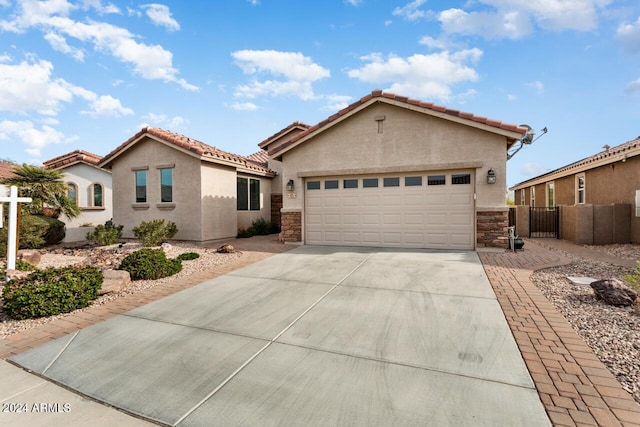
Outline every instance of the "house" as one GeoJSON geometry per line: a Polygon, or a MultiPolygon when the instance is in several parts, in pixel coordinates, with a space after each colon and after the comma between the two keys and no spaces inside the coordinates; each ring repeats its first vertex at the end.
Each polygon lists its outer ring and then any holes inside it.
{"type": "MultiPolygon", "coordinates": [[[[0,160],[0,181],[7,178],[14,177],[13,168],[17,166],[16,164],[9,162],[0,160]]],[[[5,196],[9,194],[9,187],[0,183],[0,195],[5,196]]]]}
{"type": "Polygon", "coordinates": [[[510,188],[513,192],[516,205],[530,207],[551,207],[560,206],[560,237],[581,244],[640,243],[640,137],[614,147],[604,146],[604,150],[591,156],[522,182],[510,188]]]}
{"type": "Polygon", "coordinates": [[[231,237],[235,237],[239,228],[247,228],[258,218],[270,219],[271,215],[270,196],[272,192],[272,181],[276,173],[268,168],[265,155],[261,153],[246,157],[230,153],[182,135],[154,127],[145,127],[104,157],[97,166],[111,171],[113,191],[113,223],[124,226],[123,237],[134,237],[132,229],[144,221],[163,219],[174,222],[178,229],[175,240],[207,241],[231,237]]]}
{"type": "Polygon", "coordinates": [[[92,231],[91,226],[102,224],[111,219],[113,215],[112,194],[112,179],[111,172],[97,166],[102,157],[82,150],[76,150],[43,162],[45,168],[62,172],[68,188],[67,195],[75,201],[80,210],[80,216],[70,219],[63,216],[59,219],[66,223],[66,234],[64,242],[74,242],[84,240],[87,232],[92,231]]]}
{"type": "Polygon", "coordinates": [[[507,150],[527,132],[525,128],[376,90],[314,126],[301,125],[290,129],[296,133],[288,136],[289,128],[260,144],[269,150],[270,162],[281,162],[280,184],[283,192],[281,215],[284,240],[289,242],[323,245],[379,246],[470,250],[485,246],[507,247],[508,210],[505,199],[507,150]]]}

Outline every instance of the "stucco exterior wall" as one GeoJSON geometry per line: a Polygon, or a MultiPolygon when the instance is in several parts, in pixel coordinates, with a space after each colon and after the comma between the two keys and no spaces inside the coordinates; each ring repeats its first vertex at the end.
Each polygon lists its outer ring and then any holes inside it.
{"type": "Polygon", "coordinates": [[[495,134],[384,103],[377,103],[357,113],[283,155],[282,181],[286,183],[290,178],[295,180],[296,196],[288,194],[283,201],[283,209],[304,209],[302,173],[340,171],[335,175],[393,172],[405,170],[419,171],[441,169],[475,169],[476,210],[506,209],[505,200],[506,176],[506,138],[495,134]],[[494,169],[498,182],[492,185],[486,184],[486,176],[489,169],[494,169]],[[379,117],[385,117],[380,125],[379,117]],[[381,125],[383,133],[378,133],[381,125]]]}
{"type": "Polygon", "coordinates": [[[66,224],[66,234],[64,242],[80,241],[85,239],[86,232],[92,229],[80,226],[84,224],[99,225],[104,223],[113,217],[112,177],[111,173],[100,168],[82,163],[78,163],[62,170],[64,177],[63,179],[65,183],[75,183],[77,187],[77,203],[80,210],[80,214],[77,218],[68,219],[64,215],[58,218],[66,224]],[[102,184],[103,192],[103,207],[92,207],[92,192],[91,188],[93,184],[102,184]]]}
{"type": "Polygon", "coordinates": [[[260,211],[237,211],[237,228],[242,228],[246,229],[250,227],[253,221],[261,218],[268,221],[271,221],[271,204],[272,180],[269,178],[260,178],[242,174],[238,174],[238,177],[245,177],[249,179],[260,179],[260,211]]]}
{"type": "Polygon", "coordinates": [[[175,239],[182,240],[202,240],[202,218],[200,206],[201,189],[200,160],[147,137],[116,158],[112,167],[113,199],[113,217],[115,224],[124,226],[123,237],[134,238],[132,228],[143,222],[158,219],[175,222],[178,229],[175,239]],[[166,167],[173,164],[173,203],[160,203],[160,166],[166,167]],[[136,203],[135,192],[135,169],[147,168],[147,203],[136,203]]]}
{"type": "Polygon", "coordinates": [[[202,185],[201,204],[197,211],[201,213],[202,231],[200,240],[205,241],[232,237],[236,236],[238,227],[237,208],[237,174],[235,168],[209,163],[203,163],[200,173],[202,185]]]}

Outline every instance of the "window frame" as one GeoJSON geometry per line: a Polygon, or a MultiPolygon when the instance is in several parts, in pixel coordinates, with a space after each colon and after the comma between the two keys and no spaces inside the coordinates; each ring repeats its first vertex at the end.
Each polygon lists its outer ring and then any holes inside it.
{"type": "Polygon", "coordinates": [[[394,177],[383,177],[383,188],[401,187],[400,186],[400,177],[394,177]]]}
{"type": "Polygon", "coordinates": [[[373,178],[363,178],[363,183],[362,188],[379,188],[379,180],[378,176],[373,178]],[[372,184],[376,183],[375,184],[375,185],[372,184]]]}
{"type": "Polygon", "coordinates": [[[160,203],[174,203],[173,194],[173,184],[174,180],[173,167],[163,167],[159,168],[160,173],[160,203]],[[170,174],[170,185],[167,186],[163,183],[164,179],[164,174],[167,170],[170,174]],[[164,200],[165,196],[165,187],[168,187],[168,192],[169,200],[164,200]]]}
{"type": "Polygon", "coordinates": [[[448,177],[444,174],[440,174],[438,175],[428,175],[427,178],[427,186],[433,186],[446,185],[446,177],[448,177]]]}
{"type": "Polygon", "coordinates": [[[404,186],[407,187],[415,187],[417,186],[421,187],[423,184],[423,176],[419,175],[415,175],[413,176],[405,176],[404,179],[404,186]]]}
{"type": "Polygon", "coordinates": [[[525,206],[526,204],[526,192],[525,188],[521,188],[523,189],[520,189],[520,204],[521,206],[525,206]]]}
{"type": "Polygon", "coordinates": [[[556,182],[552,181],[546,183],[546,207],[550,209],[554,209],[556,207],[555,196],[555,183],[556,182]]]}
{"type": "Polygon", "coordinates": [[[576,204],[585,204],[586,202],[586,176],[583,174],[581,174],[576,176],[576,204]],[[582,186],[580,185],[582,182],[582,186]]]}
{"type": "Polygon", "coordinates": [[[237,183],[237,191],[236,195],[237,201],[237,211],[245,211],[249,212],[254,211],[260,211],[262,208],[262,198],[260,180],[256,178],[245,177],[243,176],[238,176],[236,181],[237,183]],[[241,189],[246,189],[246,193],[241,193],[241,189]]]}
{"type": "Polygon", "coordinates": [[[96,208],[105,208],[104,189],[104,185],[102,183],[98,182],[94,182],[92,183],[91,183],[89,188],[90,192],[90,206],[96,208]],[[100,188],[100,192],[101,204],[96,204],[96,199],[95,201],[96,193],[96,187],[100,188]]]}
{"type": "Polygon", "coordinates": [[[135,187],[134,195],[135,203],[148,203],[148,196],[147,192],[148,186],[148,179],[147,169],[139,169],[134,171],[134,179],[135,187]],[[141,174],[144,178],[144,183],[140,185],[138,179],[141,174]],[[144,191],[143,197],[139,197],[139,189],[143,189],[144,191]]]}
{"type": "Polygon", "coordinates": [[[343,189],[355,189],[359,188],[359,181],[358,179],[354,179],[348,178],[350,179],[343,179],[343,189]],[[355,186],[352,184],[355,183],[355,186]]]}
{"type": "Polygon", "coordinates": [[[469,173],[456,173],[451,175],[451,184],[454,185],[470,185],[472,181],[471,178],[471,174],[469,173]],[[460,182],[455,182],[458,180],[460,182]]]}
{"type": "Polygon", "coordinates": [[[530,192],[530,205],[531,207],[535,207],[535,200],[536,196],[535,191],[535,186],[532,186],[530,192]]]}
{"type": "Polygon", "coordinates": [[[66,184],[68,188],[67,189],[66,195],[67,197],[75,202],[76,206],[79,206],[79,188],[77,183],[71,181],[67,181],[66,184]],[[72,185],[73,187],[73,192],[75,193],[75,197],[70,197],[69,193],[72,191],[72,185]]]}

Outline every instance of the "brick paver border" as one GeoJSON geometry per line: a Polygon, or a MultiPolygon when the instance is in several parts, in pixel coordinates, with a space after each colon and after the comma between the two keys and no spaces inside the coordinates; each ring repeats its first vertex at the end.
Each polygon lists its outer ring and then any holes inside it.
{"type": "Polygon", "coordinates": [[[481,252],[479,255],[489,279],[549,417],[554,426],[640,426],[640,406],[595,355],[591,349],[572,328],[568,322],[530,280],[531,275],[535,270],[571,263],[570,259],[528,241],[524,251],[497,253],[481,252]]]}

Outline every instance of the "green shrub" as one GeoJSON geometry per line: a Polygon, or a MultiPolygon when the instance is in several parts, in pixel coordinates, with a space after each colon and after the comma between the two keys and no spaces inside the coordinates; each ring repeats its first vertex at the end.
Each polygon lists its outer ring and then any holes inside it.
{"type": "Polygon", "coordinates": [[[133,228],[133,230],[135,237],[142,241],[143,245],[146,247],[158,246],[174,236],[178,230],[174,222],[166,222],[163,218],[146,222],[143,221],[139,226],[133,228]]]}
{"type": "Polygon", "coordinates": [[[178,255],[176,259],[181,260],[179,261],[193,260],[198,258],[201,256],[197,253],[193,252],[188,252],[178,255]]]}
{"type": "Polygon", "coordinates": [[[629,283],[632,288],[638,292],[640,292],[640,260],[638,261],[637,262],[637,268],[635,272],[630,275],[625,276],[624,279],[627,283],[629,283]]]}
{"type": "Polygon", "coordinates": [[[86,233],[86,240],[94,242],[101,246],[105,246],[115,244],[121,239],[124,226],[120,225],[117,226],[112,223],[114,222],[110,221],[106,221],[104,225],[97,225],[93,232],[86,233]]]}
{"type": "MultiPolygon", "coordinates": [[[[34,271],[37,270],[37,266],[20,259],[16,259],[16,270],[24,272],[34,271]]],[[[2,262],[4,263],[0,263],[0,282],[4,283],[6,279],[6,262],[2,262]]]]}
{"type": "Polygon", "coordinates": [[[160,249],[143,248],[130,254],[124,258],[118,269],[128,271],[132,280],[153,280],[173,275],[181,271],[182,265],[180,259],[167,259],[165,253],[160,249]]]}
{"type": "MultiPolygon", "coordinates": [[[[30,215],[23,212],[19,234],[19,249],[33,249],[40,248],[47,244],[56,244],[63,240],[65,236],[65,224],[55,219],[42,216],[30,215]]],[[[0,231],[0,257],[6,257],[8,234],[7,227],[3,227],[0,231]]],[[[7,219],[5,216],[4,220],[6,224],[7,219]]]]}
{"type": "Polygon", "coordinates": [[[257,235],[267,235],[281,232],[280,231],[280,227],[270,221],[263,219],[265,218],[260,218],[253,221],[251,226],[247,229],[241,228],[238,231],[237,238],[248,238],[257,235]]]}
{"type": "Polygon", "coordinates": [[[90,266],[80,268],[74,267],[57,268],[37,271],[29,275],[26,279],[9,281],[4,287],[3,294],[3,308],[12,318],[17,319],[35,318],[65,313],[88,306],[90,302],[98,297],[98,292],[103,280],[103,275],[97,268],[90,266]]]}

